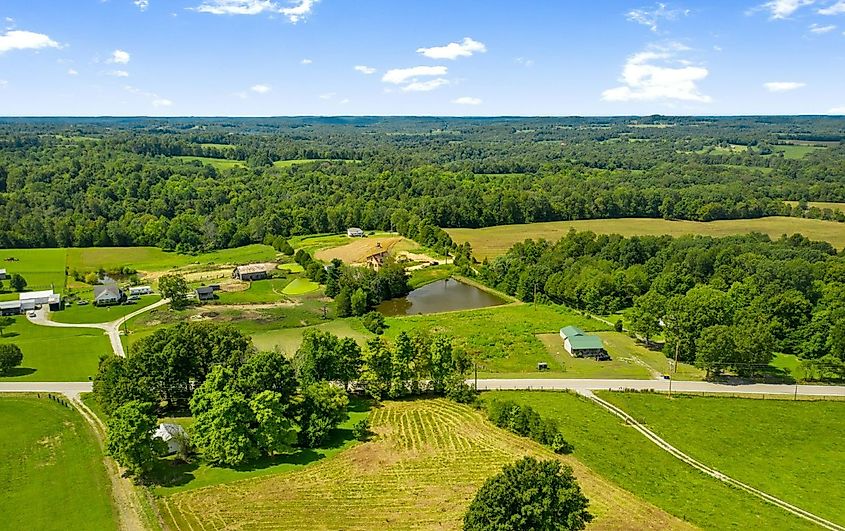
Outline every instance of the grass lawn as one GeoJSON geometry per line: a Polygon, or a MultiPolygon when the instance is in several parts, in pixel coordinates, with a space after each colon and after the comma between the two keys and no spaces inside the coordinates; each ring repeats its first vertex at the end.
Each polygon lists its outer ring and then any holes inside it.
{"type": "Polygon", "coordinates": [[[101,307],[97,307],[92,304],[81,306],[73,304],[69,304],[64,310],[50,313],[50,319],[57,322],[68,323],[99,323],[115,321],[133,312],[155,303],[162,299],[159,295],[145,295],[140,298],[137,304],[131,305],[124,305],[101,307]]]}
{"type": "Polygon", "coordinates": [[[0,396],[0,425],[4,426],[0,434],[0,482],[3,492],[0,498],[0,528],[7,529],[70,530],[105,530],[118,528],[116,513],[111,500],[111,486],[106,474],[102,454],[91,429],[76,411],[35,395],[0,396]]]}
{"type": "Polygon", "coordinates": [[[284,270],[290,273],[304,273],[304,267],[297,263],[294,262],[290,263],[278,264],[277,269],[284,270]]]}
{"type": "Polygon", "coordinates": [[[799,401],[690,396],[676,396],[672,398],[656,394],[616,393],[601,392],[601,396],[646,424],[669,443],[708,465],[741,481],[834,522],[845,525],[845,504],[832,501],[845,499],[845,462],[841,434],[845,433],[845,403],[838,401],[799,401]]]}
{"type": "MultiPolygon", "coordinates": [[[[213,467],[203,463],[178,463],[171,458],[161,460],[153,475],[159,485],[153,489],[156,494],[164,496],[233,481],[294,471],[304,466],[330,457],[355,444],[356,440],[352,434],[354,424],[368,417],[371,405],[368,401],[352,399],[350,403],[349,418],[339,425],[323,448],[298,450],[290,454],[264,459],[246,466],[234,468],[213,467]]],[[[161,421],[178,423],[190,432],[193,418],[168,418],[161,421]]]]}
{"type": "MultiPolygon", "coordinates": [[[[811,525],[750,495],[729,487],[681,462],[652,443],[610,413],[589,401],[574,394],[553,392],[508,392],[488,392],[482,395],[485,400],[493,398],[508,399],[531,405],[541,416],[557,419],[567,440],[574,445],[574,456],[595,472],[630,492],[654,504],[664,510],[701,528],[746,530],[755,529],[815,529],[811,525]]],[[[706,434],[709,425],[700,425],[697,429],[706,434]]],[[[781,444],[788,444],[788,439],[782,439],[781,444]]],[[[736,419],[747,423],[749,419],[736,419]]]]}
{"type": "Polygon", "coordinates": [[[591,502],[597,528],[614,529],[632,528],[683,529],[685,524],[602,479],[571,457],[560,458],[533,442],[493,427],[474,409],[444,400],[419,400],[385,403],[370,414],[372,430],[377,434],[374,438],[314,464],[281,474],[179,493],[159,500],[173,529],[196,529],[211,525],[217,528],[232,527],[247,529],[459,529],[467,505],[485,479],[498,472],[503,465],[526,455],[549,459],[561,459],[573,467],[581,485],[591,502]]]}
{"type": "Polygon", "coordinates": [[[448,279],[452,276],[453,266],[440,264],[442,265],[428,267],[421,269],[417,269],[410,272],[410,276],[409,283],[413,290],[430,283],[440,280],[448,279]]]}
{"type": "Polygon", "coordinates": [[[604,234],[619,234],[625,236],[666,234],[674,236],[697,234],[717,237],[754,232],[764,233],[775,239],[784,234],[800,233],[814,240],[828,241],[838,249],[845,247],[845,230],[840,222],[787,217],[767,217],[755,219],[733,220],[721,220],[709,222],[679,221],[645,218],[611,219],[547,222],[519,225],[507,225],[475,229],[445,229],[456,243],[470,242],[475,256],[479,259],[494,257],[503,254],[514,244],[529,238],[555,241],[566,235],[570,228],[580,231],[591,231],[604,234]]]}
{"type": "MultiPolygon", "coordinates": [[[[0,268],[6,269],[8,277],[16,273],[22,275],[27,282],[27,290],[53,289],[57,292],[63,292],[65,285],[65,271],[66,249],[0,249],[0,268]],[[6,261],[13,257],[15,261],[6,261]]],[[[16,300],[18,296],[17,292],[2,298],[16,300]]],[[[7,279],[4,283],[4,287],[8,289],[9,283],[7,279]]]]}
{"type": "Polygon", "coordinates": [[[112,353],[109,341],[102,330],[46,327],[32,324],[23,316],[15,317],[15,324],[5,330],[6,337],[0,338],[0,342],[16,343],[24,353],[22,366],[10,370],[11,376],[0,377],[0,381],[86,381],[97,373],[99,355],[112,353]]]}
{"type": "Polygon", "coordinates": [[[301,295],[313,292],[319,289],[320,285],[306,278],[295,278],[293,281],[286,285],[282,291],[286,295],[301,295]]]}
{"type": "Polygon", "coordinates": [[[454,337],[456,345],[465,349],[479,361],[479,376],[496,377],[496,373],[518,374],[523,377],[548,376],[548,372],[537,372],[537,362],[547,362],[551,368],[557,363],[541,341],[537,338],[537,334],[558,333],[560,328],[566,325],[574,325],[589,331],[605,330],[609,328],[606,324],[578,314],[564,307],[558,306],[521,304],[515,303],[490,308],[435,314],[386,318],[387,327],[385,335],[392,340],[402,331],[412,331],[417,329],[448,334],[454,337]]]}
{"type": "Polygon", "coordinates": [[[217,292],[218,298],[211,304],[262,304],[279,302],[284,300],[283,290],[292,280],[285,278],[274,278],[272,279],[258,280],[250,282],[247,288],[241,291],[221,291],[217,292]]]}

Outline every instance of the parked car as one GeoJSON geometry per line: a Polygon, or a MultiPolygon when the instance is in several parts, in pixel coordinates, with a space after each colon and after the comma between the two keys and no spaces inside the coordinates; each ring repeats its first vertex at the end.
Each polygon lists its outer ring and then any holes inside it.
{"type": "Polygon", "coordinates": [[[137,304],[137,300],[129,299],[127,299],[121,304],[126,305],[133,305],[137,304]]]}
{"type": "Polygon", "coordinates": [[[36,312],[34,311],[30,311],[27,313],[27,317],[31,318],[35,318],[36,316],[36,312]]]}
{"type": "Polygon", "coordinates": [[[88,304],[89,302],[86,300],[78,300],[77,303],[78,306],[83,306],[88,304]]]}

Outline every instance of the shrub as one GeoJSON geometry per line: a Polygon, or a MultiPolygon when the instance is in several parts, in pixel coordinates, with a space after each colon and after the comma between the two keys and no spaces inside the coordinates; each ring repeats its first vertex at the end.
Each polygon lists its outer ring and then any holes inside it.
{"type": "Polygon", "coordinates": [[[359,421],[353,425],[353,435],[357,440],[362,441],[367,441],[372,434],[370,430],[370,423],[368,417],[359,421]]]}
{"type": "Polygon", "coordinates": [[[623,322],[621,319],[617,319],[617,320],[614,325],[614,330],[617,332],[623,332],[623,322]]]}
{"type": "Polygon", "coordinates": [[[23,357],[22,352],[18,346],[13,344],[0,344],[0,375],[4,375],[13,368],[18,366],[22,363],[23,357]]]}
{"type": "Polygon", "coordinates": [[[372,311],[365,314],[361,317],[361,321],[364,327],[371,332],[377,335],[381,335],[384,331],[385,325],[385,318],[380,312],[372,311]]]}
{"type": "Polygon", "coordinates": [[[573,452],[573,446],[565,440],[556,421],[552,419],[544,419],[529,406],[520,405],[512,401],[502,401],[494,400],[487,403],[487,411],[489,420],[499,427],[506,429],[522,436],[527,437],[553,449],[556,453],[567,454],[573,452]]]}

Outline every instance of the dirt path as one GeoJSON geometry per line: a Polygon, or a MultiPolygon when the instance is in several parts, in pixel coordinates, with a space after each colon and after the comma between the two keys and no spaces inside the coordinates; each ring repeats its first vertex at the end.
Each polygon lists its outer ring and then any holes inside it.
{"type": "MultiPolygon", "coordinates": [[[[112,496],[114,504],[117,509],[119,518],[119,524],[121,531],[141,531],[147,529],[143,522],[143,510],[139,493],[130,480],[123,477],[116,462],[111,458],[104,455],[104,465],[112,486],[112,496]]],[[[67,395],[71,402],[91,427],[95,434],[101,451],[105,452],[105,443],[106,427],[102,422],[82,401],[78,393],[72,393],[67,395]]]]}
{"type": "Polygon", "coordinates": [[[623,420],[667,453],[707,475],[759,498],[809,522],[832,531],[845,531],[845,527],[825,519],[737,480],[705,465],[674,447],[637,421],[620,408],[598,397],[591,390],[580,390],[580,394],[588,398],[610,412],[623,420]]]}

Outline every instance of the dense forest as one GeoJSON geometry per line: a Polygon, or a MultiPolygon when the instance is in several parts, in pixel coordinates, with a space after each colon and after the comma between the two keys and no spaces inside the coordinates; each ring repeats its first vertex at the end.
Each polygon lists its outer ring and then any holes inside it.
{"type": "Polygon", "coordinates": [[[803,216],[845,221],[845,213],[828,209],[806,208],[806,201],[845,201],[845,119],[832,117],[777,117],[685,118],[655,116],[642,118],[378,118],[151,119],[0,119],[0,247],[22,247],[150,245],[186,251],[231,247],[282,236],[343,231],[347,226],[396,230],[435,247],[452,244],[440,229],[555,220],[645,217],[702,221],[780,215],[803,216]],[[204,157],[242,162],[231,168],[182,157],[204,157]],[[306,159],[312,163],[273,166],[275,162],[306,159]],[[802,201],[798,206],[788,206],[783,200],[802,201]],[[786,149],[805,149],[796,157],[786,149]]]}
{"type": "Polygon", "coordinates": [[[557,242],[527,240],[512,247],[508,253],[481,267],[480,278],[488,284],[526,301],[555,302],[605,315],[634,306],[626,318],[628,328],[649,340],[659,334],[665,338],[664,349],[667,356],[694,363],[712,371],[733,369],[741,373],[768,365],[774,352],[793,354],[808,360],[820,360],[827,377],[845,377],[845,258],[826,243],[814,242],[797,235],[772,241],[767,236],[756,234],[723,238],[697,237],[625,237],[573,231],[557,242]]]}

